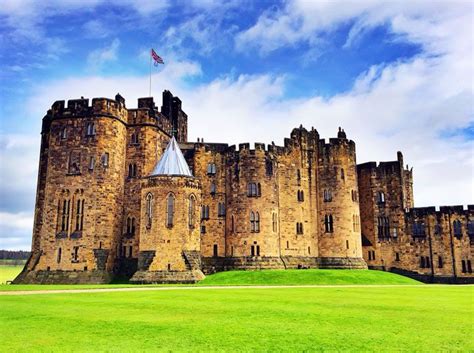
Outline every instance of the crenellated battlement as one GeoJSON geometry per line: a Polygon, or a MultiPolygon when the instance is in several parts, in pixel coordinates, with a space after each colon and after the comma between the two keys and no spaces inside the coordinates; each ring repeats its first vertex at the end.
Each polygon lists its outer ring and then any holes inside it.
{"type": "Polygon", "coordinates": [[[463,205],[455,205],[451,206],[439,206],[419,207],[411,208],[404,213],[409,217],[419,217],[433,215],[433,216],[448,215],[458,214],[461,215],[468,215],[474,213],[474,205],[467,205],[467,208],[463,205]]]}

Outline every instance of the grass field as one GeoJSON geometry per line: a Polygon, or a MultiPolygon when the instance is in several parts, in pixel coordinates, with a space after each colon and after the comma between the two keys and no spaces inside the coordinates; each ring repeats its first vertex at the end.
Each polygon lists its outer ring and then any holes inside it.
{"type": "Polygon", "coordinates": [[[348,288],[341,287],[299,288],[174,290],[164,291],[31,295],[27,296],[0,296],[0,330],[2,338],[1,350],[6,352],[27,351],[207,351],[268,351],[315,351],[328,350],[351,351],[474,351],[472,334],[473,320],[473,286],[450,286],[420,285],[416,286],[348,288]]]}
{"type": "MultiPolygon", "coordinates": [[[[383,285],[390,284],[421,284],[413,279],[398,275],[380,271],[360,270],[263,270],[261,271],[231,271],[218,273],[208,276],[202,281],[197,284],[198,286],[253,285],[336,285],[369,284],[383,285]]],[[[0,291],[33,290],[66,289],[112,288],[132,287],[136,285],[129,284],[113,284],[109,285],[0,285],[0,291]]],[[[10,266],[0,266],[0,283],[5,283],[4,280],[11,280],[21,271],[21,267],[14,269],[10,266]]]]}

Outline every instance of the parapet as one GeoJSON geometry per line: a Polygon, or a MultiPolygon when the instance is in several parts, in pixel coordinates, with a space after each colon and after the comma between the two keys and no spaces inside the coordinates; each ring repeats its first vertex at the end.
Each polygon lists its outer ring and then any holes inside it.
{"type": "Polygon", "coordinates": [[[64,100],[55,101],[52,105],[50,110],[48,110],[47,116],[49,116],[53,119],[59,118],[82,117],[102,115],[103,116],[112,116],[121,119],[126,119],[127,111],[125,105],[125,99],[117,93],[115,99],[103,98],[93,98],[91,104],[89,104],[89,99],[82,97],[79,99],[72,99],[68,100],[66,105],[64,100]]]}
{"type": "Polygon", "coordinates": [[[445,215],[452,214],[465,214],[470,212],[474,212],[474,205],[468,205],[465,209],[463,205],[456,205],[452,206],[440,206],[438,211],[435,206],[423,207],[410,208],[406,213],[407,216],[412,217],[422,216],[433,215],[439,216],[445,214],[445,215]]]}

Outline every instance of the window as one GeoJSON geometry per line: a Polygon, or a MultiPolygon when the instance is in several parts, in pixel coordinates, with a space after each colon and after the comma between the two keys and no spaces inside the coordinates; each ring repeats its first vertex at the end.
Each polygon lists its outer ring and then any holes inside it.
{"type": "Polygon", "coordinates": [[[400,257],[398,252],[396,252],[395,255],[395,261],[400,261],[400,257]]]}
{"type": "Polygon", "coordinates": [[[153,195],[150,193],[149,192],[146,196],[146,214],[147,224],[147,228],[150,228],[152,223],[153,205],[153,195]]]}
{"type": "Polygon", "coordinates": [[[344,170],[342,167],[340,173],[341,180],[345,180],[345,175],[344,170]]]}
{"type": "Polygon", "coordinates": [[[95,157],[91,156],[89,160],[89,169],[90,171],[94,170],[95,164],[95,157]]]}
{"type": "Polygon", "coordinates": [[[215,175],[216,173],[216,165],[213,163],[209,163],[207,167],[207,174],[210,175],[215,175]]]}
{"type": "Polygon", "coordinates": [[[81,153],[76,151],[71,151],[69,155],[68,168],[68,174],[80,174],[81,153]]]}
{"type": "Polygon", "coordinates": [[[381,216],[383,217],[378,217],[377,221],[378,237],[381,238],[389,238],[390,236],[390,231],[389,218],[387,217],[381,216]]]}
{"type": "Polygon", "coordinates": [[[371,250],[369,250],[368,253],[368,260],[375,260],[375,251],[371,250]]]}
{"type": "Polygon", "coordinates": [[[466,265],[466,261],[464,260],[462,260],[462,273],[466,273],[467,271],[466,265]]]}
{"type": "Polygon", "coordinates": [[[425,237],[426,235],[425,231],[425,227],[424,223],[420,222],[415,222],[412,227],[413,237],[425,237]]]}
{"type": "Polygon", "coordinates": [[[216,192],[216,185],[215,183],[211,183],[210,187],[210,191],[211,195],[214,195],[216,192]]]}
{"type": "Polygon", "coordinates": [[[139,137],[138,133],[132,133],[131,138],[131,145],[139,145],[139,137]]]}
{"type": "Polygon", "coordinates": [[[62,252],[62,248],[58,248],[57,259],[57,263],[60,263],[61,262],[62,252]]]}
{"type": "Polygon", "coordinates": [[[384,204],[385,202],[385,196],[384,192],[380,191],[378,192],[377,193],[377,203],[380,204],[384,204]]]}
{"type": "Polygon", "coordinates": [[[443,260],[441,256],[438,256],[438,268],[443,268],[443,260]]]}
{"type": "Polygon", "coordinates": [[[391,227],[392,232],[392,236],[393,238],[397,238],[398,236],[398,226],[396,225],[392,225],[392,229],[391,227]]]}
{"type": "Polygon", "coordinates": [[[206,226],[205,225],[201,225],[201,234],[205,234],[206,232],[206,226]]]}
{"type": "Polygon", "coordinates": [[[250,224],[251,232],[256,232],[257,234],[260,230],[260,220],[259,213],[257,212],[251,211],[250,214],[250,224]]]}
{"type": "Polygon", "coordinates": [[[202,205],[201,210],[201,219],[204,220],[208,220],[210,218],[209,213],[209,206],[202,205]]]}
{"type": "Polygon", "coordinates": [[[135,178],[137,175],[137,165],[135,164],[129,164],[129,168],[128,175],[129,178],[135,178]]]}
{"type": "Polygon", "coordinates": [[[296,233],[299,234],[303,234],[303,223],[301,222],[297,222],[296,225],[296,233]]]}
{"type": "Polygon", "coordinates": [[[299,185],[301,185],[301,174],[300,169],[297,169],[296,173],[297,183],[299,185]]]}
{"type": "Polygon", "coordinates": [[[225,204],[223,203],[218,203],[218,216],[221,217],[225,216],[226,212],[225,208],[225,204]]]}
{"type": "Polygon", "coordinates": [[[79,247],[77,246],[75,246],[73,247],[72,262],[78,262],[78,255],[79,247]]]}
{"type": "Polygon", "coordinates": [[[107,152],[103,154],[101,160],[103,167],[105,168],[109,166],[109,153],[107,152]]]}
{"type": "Polygon", "coordinates": [[[273,164],[272,160],[268,159],[266,159],[266,165],[265,163],[266,169],[266,176],[271,176],[269,177],[273,176],[273,164]]]}
{"type": "Polygon", "coordinates": [[[474,222],[473,220],[469,220],[467,224],[468,236],[470,237],[474,237],[474,222]]]}
{"type": "Polygon", "coordinates": [[[462,236],[462,225],[460,221],[458,220],[454,220],[453,222],[453,226],[454,236],[458,238],[461,238],[462,236]]]}
{"type": "Polygon", "coordinates": [[[83,230],[84,210],[84,200],[77,200],[76,211],[76,224],[75,231],[81,231],[83,230]]]}
{"type": "Polygon", "coordinates": [[[353,202],[357,202],[358,200],[358,194],[356,190],[351,190],[351,194],[352,200],[353,202]]]}
{"type": "Polygon", "coordinates": [[[286,244],[286,248],[289,249],[289,241],[287,241],[286,244]]]}
{"type": "Polygon", "coordinates": [[[324,202],[328,202],[332,201],[332,192],[329,190],[324,190],[323,194],[324,202]]]}
{"type": "Polygon", "coordinates": [[[346,240],[346,249],[349,249],[349,242],[350,241],[346,240]]]}
{"type": "Polygon", "coordinates": [[[126,226],[127,224],[126,234],[130,236],[133,236],[135,233],[135,218],[131,217],[128,217],[126,226]]]}
{"type": "Polygon", "coordinates": [[[261,195],[261,184],[259,183],[248,183],[247,188],[247,196],[250,197],[260,197],[261,195]]]}
{"type": "Polygon", "coordinates": [[[60,138],[62,139],[66,139],[67,137],[67,128],[65,127],[64,126],[61,130],[60,134],[60,138]]]}
{"type": "Polygon", "coordinates": [[[273,232],[277,232],[277,215],[276,213],[272,213],[272,228],[273,232]]]}
{"type": "Polygon", "coordinates": [[[432,267],[430,265],[430,258],[427,256],[421,256],[420,259],[420,267],[423,268],[428,268],[432,267]]]}
{"type": "Polygon", "coordinates": [[[468,273],[472,273],[472,271],[471,260],[467,260],[467,271],[468,273]]]}
{"type": "Polygon", "coordinates": [[[174,203],[175,199],[173,195],[174,194],[169,194],[167,198],[167,210],[166,208],[167,216],[167,223],[166,223],[169,228],[173,227],[174,209],[174,203]]]}
{"type": "Polygon", "coordinates": [[[303,190],[298,190],[297,193],[297,199],[299,202],[303,202],[304,200],[304,194],[303,190]]]}
{"type": "Polygon", "coordinates": [[[189,199],[188,218],[188,224],[190,229],[194,228],[195,218],[195,197],[194,195],[190,195],[189,199]]]}
{"type": "Polygon", "coordinates": [[[61,224],[61,231],[63,231],[67,232],[69,230],[69,226],[70,206],[70,200],[64,200],[63,203],[62,211],[61,224]]]}
{"type": "Polygon", "coordinates": [[[309,256],[311,253],[311,249],[312,248],[308,247],[308,252],[309,256]]]}
{"type": "Polygon", "coordinates": [[[88,122],[86,126],[86,136],[91,137],[89,136],[94,136],[96,133],[95,124],[92,122],[88,122]]]}
{"type": "Polygon", "coordinates": [[[332,233],[333,231],[333,217],[330,213],[329,215],[325,215],[325,232],[328,233],[332,233]]]}
{"type": "Polygon", "coordinates": [[[435,223],[434,230],[434,234],[438,236],[441,236],[442,234],[442,228],[440,224],[438,222],[436,225],[435,223]]]}

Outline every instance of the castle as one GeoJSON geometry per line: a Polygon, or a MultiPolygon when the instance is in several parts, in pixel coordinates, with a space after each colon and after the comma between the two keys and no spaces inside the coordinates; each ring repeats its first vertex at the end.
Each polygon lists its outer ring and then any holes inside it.
{"type": "Polygon", "coordinates": [[[123,97],[85,99],[56,101],[43,119],[37,192],[31,257],[14,283],[109,283],[115,275],[127,276],[133,283],[192,283],[204,278],[204,274],[231,269],[331,268],[364,269],[368,267],[398,272],[431,281],[468,282],[473,280],[472,261],[474,238],[474,206],[414,208],[412,170],[404,167],[403,155],[398,151],[397,161],[357,164],[355,144],[341,128],[334,139],[323,140],[315,129],[295,128],[281,146],[256,143],[253,150],[247,142],[234,147],[223,143],[191,142],[187,140],[187,115],[183,112],[181,100],[164,90],[161,110],[156,106],[153,98],[140,98],[136,109],[127,108],[123,97]]]}

